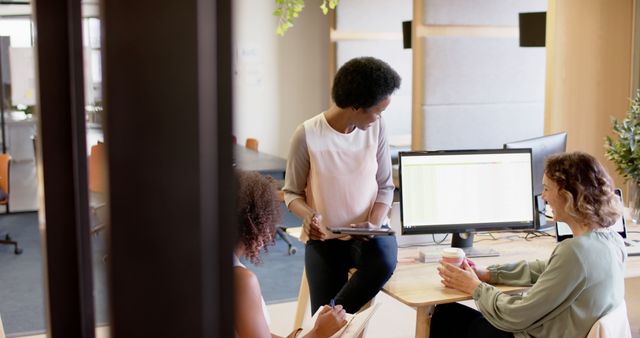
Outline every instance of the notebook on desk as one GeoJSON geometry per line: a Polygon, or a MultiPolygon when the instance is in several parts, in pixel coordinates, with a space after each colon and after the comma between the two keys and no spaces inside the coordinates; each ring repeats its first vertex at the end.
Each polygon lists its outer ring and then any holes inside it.
{"type": "MultiPolygon", "coordinates": [[[[628,239],[627,237],[626,222],[624,216],[621,216],[617,221],[611,228],[620,234],[624,241],[628,256],[640,256],[640,242],[628,239]]],[[[567,238],[572,238],[572,232],[567,223],[561,222],[556,222],[556,226],[557,240],[559,242],[567,238]]],[[[616,189],[616,194],[620,199],[621,202],[623,202],[621,193],[620,189],[616,189]]]]}

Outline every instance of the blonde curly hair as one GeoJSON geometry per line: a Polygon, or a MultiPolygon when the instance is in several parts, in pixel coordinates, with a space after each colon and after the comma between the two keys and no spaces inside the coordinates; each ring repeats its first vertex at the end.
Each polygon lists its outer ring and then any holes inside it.
{"type": "Polygon", "coordinates": [[[612,179],[603,166],[591,155],[581,152],[572,152],[553,155],[547,158],[545,162],[545,175],[558,185],[560,195],[564,197],[566,201],[564,211],[569,215],[588,224],[595,224],[602,228],[611,226],[618,220],[622,212],[622,206],[620,200],[615,193],[612,179]]]}

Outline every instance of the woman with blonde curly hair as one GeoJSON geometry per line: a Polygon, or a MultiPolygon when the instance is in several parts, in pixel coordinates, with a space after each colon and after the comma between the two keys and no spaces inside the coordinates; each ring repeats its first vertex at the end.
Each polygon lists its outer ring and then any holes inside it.
{"type": "Polygon", "coordinates": [[[478,311],[456,303],[436,306],[431,323],[431,337],[586,337],[590,329],[598,319],[617,307],[624,299],[624,263],[626,259],[626,251],[621,237],[609,228],[621,215],[622,206],[614,191],[611,178],[603,167],[593,156],[579,152],[553,155],[546,160],[543,182],[543,199],[553,208],[555,220],[567,223],[575,236],[558,244],[548,261],[519,262],[510,264],[471,268],[465,261],[462,269],[442,261],[438,269],[444,285],[470,294],[476,302],[478,311]],[[526,295],[506,295],[488,283],[532,286],[526,295]]]}
{"type": "MultiPolygon", "coordinates": [[[[280,202],[277,197],[275,182],[272,178],[263,176],[256,172],[236,172],[238,192],[237,196],[238,238],[234,254],[235,308],[235,329],[237,337],[278,337],[271,334],[269,328],[269,320],[267,311],[256,276],[239,261],[238,257],[244,257],[255,264],[260,263],[260,254],[262,250],[267,251],[267,245],[273,245],[276,225],[280,220],[280,202]]],[[[329,337],[346,324],[345,312],[342,306],[338,305],[333,308],[325,306],[320,313],[313,329],[305,337],[310,338],[329,337]]],[[[296,330],[287,337],[295,337],[299,334],[300,330],[296,330]]]]}

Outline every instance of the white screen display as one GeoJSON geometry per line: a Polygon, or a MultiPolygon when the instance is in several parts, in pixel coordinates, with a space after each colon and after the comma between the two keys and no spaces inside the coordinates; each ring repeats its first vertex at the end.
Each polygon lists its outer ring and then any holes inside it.
{"type": "MultiPolygon", "coordinates": [[[[557,235],[560,236],[564,236],[573,235],[573,234],[568,224],[564,222],[557,222],[557,235]]],[[[625,229],[623,223],[622,217],[616,221],[616,223],[610,228],[616,232],[621,233],[625,232],[625,229]]]]}
{"type": "Polygon", "coordinates": [[[408,154],[402,156],[400,168],[403,227],[407,228],[443,225],[475,225],[505,223],[525,223],[533,221],[533,204],[531,154],[527,152],[510,152],[496,151],[492,153],[461,153],[457,152],[429,154],[408,154]]]}

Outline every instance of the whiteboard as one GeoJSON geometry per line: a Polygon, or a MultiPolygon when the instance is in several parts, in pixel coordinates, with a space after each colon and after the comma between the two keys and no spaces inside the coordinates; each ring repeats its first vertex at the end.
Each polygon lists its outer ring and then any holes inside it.
{"type": "Polygon", "coordinates": [[[33,48],[10,48],[9,54],[11,78],[11,93],[12,105],[14,106],[18,104],[29,105],[35,105],[35,66],[34,61],[33,48]]]}

